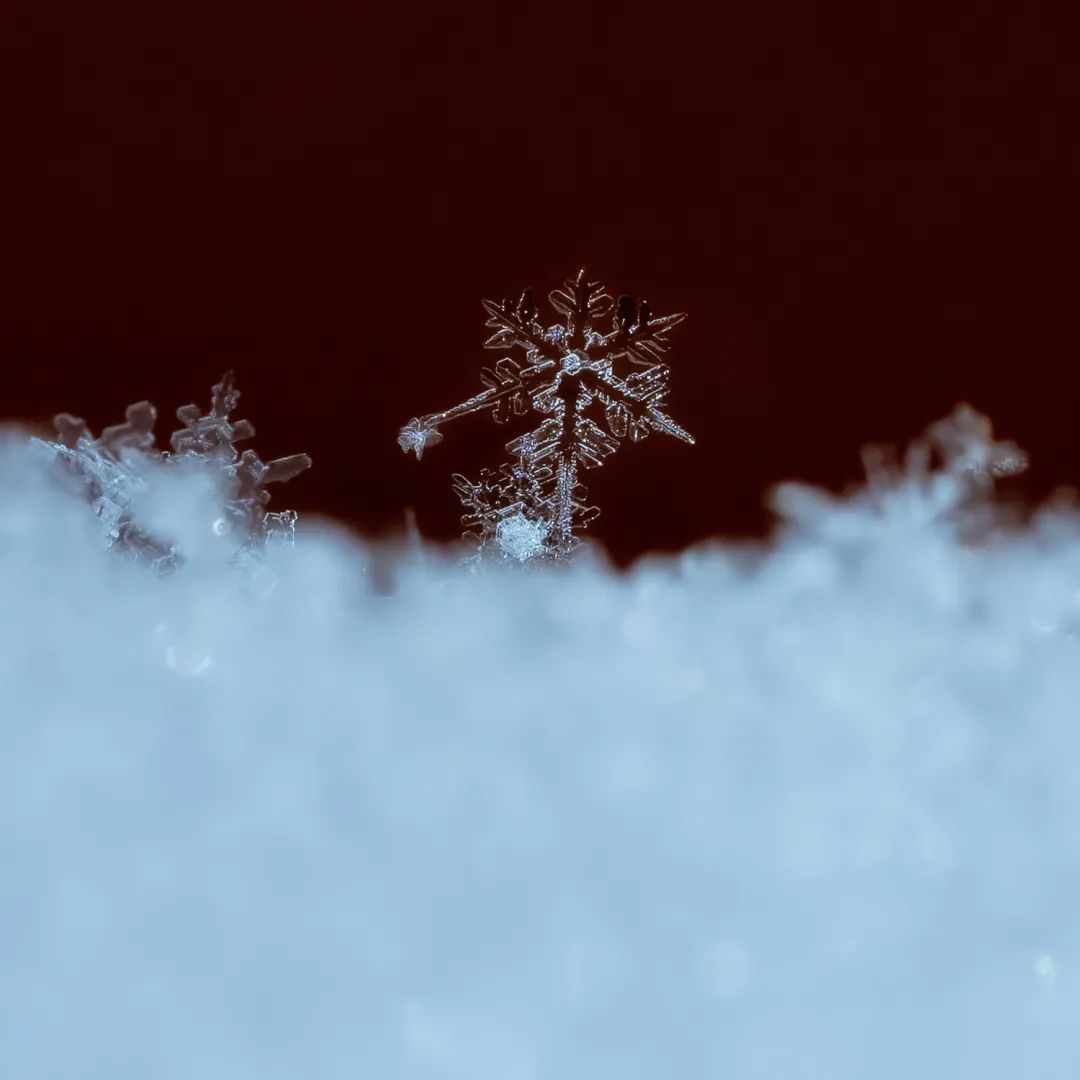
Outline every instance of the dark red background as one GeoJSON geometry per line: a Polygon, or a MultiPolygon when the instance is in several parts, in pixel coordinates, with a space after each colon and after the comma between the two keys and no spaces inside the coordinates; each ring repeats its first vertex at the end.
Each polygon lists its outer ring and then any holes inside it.
{"type": "Polygon", "coordinates": [[[673,415],[700,438],[695,450],[657,436],[625,450],[589,483],[604,512],[595,531],[622,558],[715,534],[757,532],[767,523],[762,490],[790,476],[837,487],[859,476],[858,447],[868,441],[902,441],[966,398],[1033,453],[1027,497],[1079,479],[1078,177],[1075,42],[1064,21],[1023,5],[994,16],[974,4],[918,19],[906,5],[865,4],[860,12],[809,5],[745,5],[706,15],[659,4],[649,9],[571,5],[486,8],[368,5],[350,15],[262,9],[185,23],[182,6],[111,20],[91,5],[4,15],[0,259],[0,416],[43,419],[60,408],[84,415],[95,427],[118,420],[126,402],[149,396],[167,420],[177,405],[205,397],[223,368],[235,366],[263,456],[307,449],[316,466],[275,501],[341,516],[372,532],[398,528],[409,505],[429,536],[453,536],[457,514],[448,475],[498,461],[507,434],[483,417],[457,423],[420,465],[395,445],[399,424],[476,391],[485,330],[479,301],[533,285],[544,293],[581,264],[661,311],[688,310],[673,349],[673,415]]]}

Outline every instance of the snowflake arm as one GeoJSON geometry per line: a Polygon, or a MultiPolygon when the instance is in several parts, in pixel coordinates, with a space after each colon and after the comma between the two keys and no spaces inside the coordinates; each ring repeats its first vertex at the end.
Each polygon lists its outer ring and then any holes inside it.
{"type": "Polygon", "coordinates": [[[554,362],[561,357],[562,351],[558,346],[558,337],[544,330],[538,319],[532,289],[525,289],[516,302],[509,297],[500,303],[489,300],[481,301],[488,316],[485,326],[494,331],[484,343],[485,349],[503,349],[516,346],[524,350],[530,361],[547,360],[554,362]]]}
{"type": "Polygon", "coordinates": [[[496,423],[504,423],[513,415],[522,415],[527,411],[531,397],[543,388],[545,374],[556,366],[553,360],[544,360],[524,367],[510,358],[502,358],[493,367],[482,369],[481,378],[487,389],[450,409],[413,419],[400,430],[398,441],[404,453],[415,452],[420,459],[425,449],[441,441],[442,436],[438,429],[441,425],[466,415],[491,409],[496,423]]]}
{"type": "Polygon", "coordinates": [[[230,415],[238,403],[240,394],[235,388],[235,376],[229,370],[213,388],[210,412],[204,416],[199,406],[191,404],[180,407],[175,414],[184,426],[170,436],[170,446],[177,453],[218,454],[231,463],[239,456],[234,444],[252,438],[256,430],[248,420],[230,421],[230,415]]]}
{"type": "Polygon", "coordinates": [[[614,307],[614,301],[601,282],[587,280],[585,270],[581,269],[575,276],[549,294],[549,301],[554,309],[564,317],[567,331],[568,348],[573,351],[582,350],[590,345],[590,333],[593,323],[609,315],[614,307]]]}
{"type": "Polygon", "coordinates": [[[157,417],[156,408],[147,400],[127,406],[125,422],[104,428],[98,440],[100,446],[113,456],[118,458],[126,451],[136,451],[144,453],[152,453],[154,448],[154,436],[153,431],[157,417]]]}
{"type": "Polygon", "coordinates": [[[666,339],[669,332],[687,318],[683,312],[664,316],[654,316],[648,302],[623,295],[619,299],[612,331],[605,335],[593,353],[597,357],[615,359],[625,355],[631,363],[641,366],[649,366],[660,362],[669,347],[666,339]]]}
{"type": "Polygon", "coordinates": [[[262,483],[277,483],[288,482],[311,467],[313,461],[309,455],[301,453],[273,459],[266,464],[266,472],[262,483]]]}
{"type": "Polygon", "coordinates": [[[613,434],[624,434],[628,428],[633,441],[639,441],[651,429],[663,432],[694,446],[696,439],[657,406],[666,393],[667,369],[660,364],[646,371],[623,380],[608,370],[598,370],[587,373],[589,387],[607,408],[607,418],[613,434]]]}

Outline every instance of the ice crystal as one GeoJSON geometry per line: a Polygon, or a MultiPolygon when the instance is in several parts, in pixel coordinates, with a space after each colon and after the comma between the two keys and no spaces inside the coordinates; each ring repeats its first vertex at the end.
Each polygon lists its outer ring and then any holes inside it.
{"type": "Polygon", "coordinates": [[[995,441],[992,422],[967,403],[960,403],[950,416],[934,423],[926,431],[921,442],[926,449],[918,449],[918,453],[937,452],[946,471],[952,475],[965,478],[977,488],[992,488],[993,478],[1017,474],[1027,468],[1028,461],[1025,452],[1012,440],[995,441]]]}
{"type": "Polygon", "coordinates": [[[310,457],[302,453],[263,462],[252,449],[239,453],[234,444],[252,438],[256,432],[250,421],[231,419],[239,399],[231,370],[213,387],[210,410],[205,415],[195,403],[182,406],[175,414],[183,426],[170,436],[171,452],[156,449],[153,431],[157,420],[156,408],[147,400],[128,406],[124,423],[108,427],[95,439],[83,419],[64,412],[54,417],[55,441],[33,440],[36,445],[55,457],[63,470],[80,484],[95,510],[108,547],[150,559],[158,569],[173,569],[183,558],[183,552],[175,545],[153,535],[139,522],[138,504],[151,488],[155,465],[203,467],[220,495],[225,515],[208,524],[214,534],[231,536],[241,551],[253,551],[269,540],[292,540],[297,516],[293,511],[268,512],[265,508],[271,497],[266,484],[288,481],[312,465],[310,457]]]}
{"type": "Polygon", "coordinates": [[[522,513],[500,520],[496,532],[496,540],[500,550],[509,557],[524,561],[542,553],[547,534],[547,525],[543,522],[530,520],[522,513]]]}
{"type": "Polygon", "coordinates": [[[969,539],[985,531],[996,511],[990,500],[995,479],[1015,475],[1027,469],[1028,456],[1013,440],[995,440],[992,422],[967,403],[959,403],[950,415],[930,424],[921,435],[910,442],[900,460],[892,447],[870,446],[861,453],[868,484],[856,503],[848,504],[807,485],[792,482],[778,485],[772,493],[772,506],[786,521],[811,531],[827,530],[831,539],[852,539],[883,522],[920,524],[938,522],[951,528],[957,538],[969,539]]]}
{"type": "Polygon", "coordinates": [[[598,508],[590,506],[578,473],[601,465],[627,437],[636,443],[657,430],[693,445],[694,439],[663,410],[671,370],[660,360],[667,350],[667,335],[685,315],[655,316],[647,302],[624,295],[616,303],[601,282],[587,279],[584,269],[549,295],[549,302],[562,320],[544,327],[531,290],[499,302],[484,300],[488,328],[493,331],[484,346],[493,350],[517,349],[521,358],[504,356],[480,373],[485,390],[450,409],[416,418],[400,429],[400,448],[421,458],[424,450],[442,440],[439,426],[464,415],[489,410],[498,424],[528,413],[544,417],[537,427],[506,444],[511,460],[498,467],[482,470],[476,483],[456,473],[453,486],[466,510],[462,523],[481,551],[495,551],[519,560],[536,557],[563,558],[579,545],[578,533],[598,516],[598,508]],[[622,361],[639,369],[622,375],[615,365],[622,361]]]}

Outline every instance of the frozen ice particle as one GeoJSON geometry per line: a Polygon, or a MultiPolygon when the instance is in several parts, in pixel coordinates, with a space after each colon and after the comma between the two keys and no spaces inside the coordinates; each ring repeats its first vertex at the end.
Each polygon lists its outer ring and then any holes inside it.
{"type": "Polygon", "coordinates": [[[496,542],[502,553],[521,562],[543,554],[549,529],[544,522],[531,520],[521,513],[517,513],[499,522],[496,529],[496,542]]]}

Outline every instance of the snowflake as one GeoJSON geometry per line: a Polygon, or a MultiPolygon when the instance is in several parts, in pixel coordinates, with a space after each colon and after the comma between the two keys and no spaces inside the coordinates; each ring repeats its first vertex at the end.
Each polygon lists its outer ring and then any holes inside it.
{"type": "Polygon", "coordinates": [[[588,280],[583,269],[548,297],[562,321],[543,327],[531,290],[501,302],[483,301],[492,333],[484,348],[520,350],[521,358],[505,356],[480,374],[485,390],[453,408],[413,419],[400,430],[399,446],[421,459],[424,449],[441,441],[440,425],[467,414],[489,410],[498,424],[529,412],[544,417],[538,427],[506,444],[512,460],[495,469],[483,469],[477,483],[455,474],[453,487],[467,510],[462,522],[479,547],[508,553],[506,537],[528,538],[509,541],[514,558],[567,557],[580,543],[577,533],[598,516],[598,509],[588,505],[579,472],[601,465],[627,437],[637,443],[656,430],[693,445],[694,439],[664,411],[670,370],[660,359],[667,350],[667,335],[685,315],[655,316],[647,302],[623,295],[616,303],[600,282],[588,280]],[[615,370],[619,360],[639,368],[625,375],[615,370]],[[610,330],[602,328],[610,316],[610,330]]]}
{"type": "Polygon", "coordinates": [[[496,531],[496,541],[500,550],[508,557],[524,561],[542,553],[548,530],[548,526],[544,522],[531,520],[522,513],[516,513],[499,521],[496,531]]]}
{"type": "Polygon", "coordinates": [[[253,551],[269,540],[292,540],[297,516],[294,511],[268,512],[265,508],[271,497],[264,485],[291,479],[312,465],[307,454],[292,455],[264,463],[252,449],[239,454],[234,443],[254,437],[255,429],[249,421],[230,419],[239,399],[231,371],[213,388],[210,411],[204,415],[197,404],[183,405],[176,414],[182,425],[170,438],[171,453],[155,449],[153,431],[158,416],[155,407],[146,400],[127,407],[125,422],[105,428],[95,439],[83,419],[64,412],[54,418],[56,441],[32,440],[57,460],[64,472],[80,483],[101,525],[108,547],[150,560],[158,570],[173,570],[183,559],[182,552],[162,540],[147,534],[138,524],[137,503],[151,485],[154,463],[168,467],[180,462],[205,465],[224,494],[225,517],[208,524],[214,534],[234,537],[242,550],[253,551]]]}

